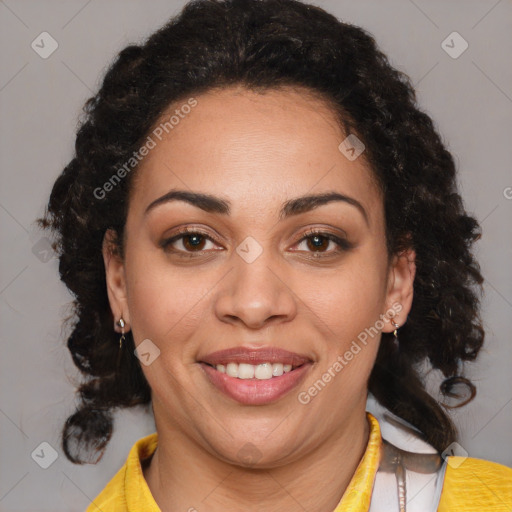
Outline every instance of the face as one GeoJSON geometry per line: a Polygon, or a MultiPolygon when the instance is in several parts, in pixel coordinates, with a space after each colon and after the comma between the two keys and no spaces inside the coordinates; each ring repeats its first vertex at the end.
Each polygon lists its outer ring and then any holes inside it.
{"type": "MultiPolygon", "coordinates": [[[[107,242],[103,250],[110,303],[116,319],[122,316],[146,360],[142,368],[151,388],[157,429],[169,429],[219,459],[242,465],[244,449],[258,450],[258,465],[281,465],[308,452],[364,418],[367,383],[377,352],[381,332],[394,330],[388,318],[396,313],[395,321],[403,324],[411,305],[414,274],[414,252],[387,258],[383,199],[363,156],[351,161],[338,148],[345,137],[328,105],[302,91],[289,89],[258,94],[238,87],[197,95],[197,104],[170,130],[152,136],[155,144],[139,166],[130,198],[125,233],[125,260],[112,256],[107,242]],[[164,198],[171,191],[208,195],[200,201],[164,198]],[[296,200],[303,196],[338,194],[329,201],[296,200]],[[213,358],[215,352],[232,349],[229,373],[223,373],[227,368],[226,354],[213,358]],[[294,365],[287,373],[279,362],[294,365]],[[278,348],[294,354],[289,360],[278,348]]],[[[167,120],[181,103],[170,110],[167,120]]]]}

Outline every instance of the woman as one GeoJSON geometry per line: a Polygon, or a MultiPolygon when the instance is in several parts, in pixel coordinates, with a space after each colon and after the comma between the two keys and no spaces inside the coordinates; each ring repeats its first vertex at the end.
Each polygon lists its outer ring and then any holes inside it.
{"type": "Polygon", "coordinates": [[[475,286],[483,280],[470,248],[479,235],[478,222],[466,213],[457,190],[455,164],[427,115],[419,110],[408,78],[392,68],[367,32],[337,20],[319,8],[293,0],[202,0],[193,2],[142,45],[125,47],[109,70],[97,95],[86,103],[86,117],[77,135],[76,154],[55,183],[42,225],[57,232],[61,278],[75,295],[77,321],[67,343],[75,363],[88,378],[79,389],[81,404],[63,428],[63,449],[72,462],[99,461],[112,433],[112,409],[151,403],[158,432],[136,442],[121,470],[87,509],[92,511],[249,510],[375,511],[380,510],[510,510],[512,470],[494,463],[452,456],[457,435],[445,408],[426,392],[418,364],[427,361],[445,376],[440,388],[447,399],[467,403],[475,394],[474,385],[462,375],[462,363],[476,359],[484,338],[475,286]],[[365,411],[369,391],[388,412],[385,423],[365,411]]]}

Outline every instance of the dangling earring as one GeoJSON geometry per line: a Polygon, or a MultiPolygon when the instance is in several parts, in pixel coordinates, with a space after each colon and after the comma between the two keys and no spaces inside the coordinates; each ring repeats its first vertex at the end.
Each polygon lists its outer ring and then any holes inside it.
{"type": "Polygon", "coordinates": [[[395,328],[393,333],[394,337],[393,342],[394,346],[398,349],[399,347],[398,332],[399,324],[391,320],[391,322],[394,328],[395,328]]]}
{"type": "Polygon", "coordinates": [[[125,324],[124,319],[121,317],[119,321],[118,320],[117,325],[121,328],[122,332],[119,342],[119,348],[121,351],[123,343],[125,340],[124,330],[125,324]]]}
{"type": "Polygon", "coordinates": [[[118,373],[120,372],[121,364],[121,360],[123,352],[122,350],[123,344],[125,340],[125,336],[124,332],[125,322],[123,318],[121,317],[117,323],[115,324],[121,328],[121,336],[119,340],[119,348],[117,356],[116,367],[116,372],[118,373]]]}

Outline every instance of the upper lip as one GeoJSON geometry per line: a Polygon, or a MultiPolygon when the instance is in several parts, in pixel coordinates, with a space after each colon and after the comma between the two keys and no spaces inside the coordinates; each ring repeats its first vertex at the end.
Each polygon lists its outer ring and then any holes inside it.
{"type": "Polygon", "coordinates": [[[225,365],[229,363],[246,363],[255,365],[265,363],[280,363],[292,365],[292,367],[297,367],[312,361],[309,357],[295,353],[276,347],[264,347],[257,349],[240,346],[214,352],[200,359],[200,362],[204,362],[214,366],[221,364],[225,365]]]}

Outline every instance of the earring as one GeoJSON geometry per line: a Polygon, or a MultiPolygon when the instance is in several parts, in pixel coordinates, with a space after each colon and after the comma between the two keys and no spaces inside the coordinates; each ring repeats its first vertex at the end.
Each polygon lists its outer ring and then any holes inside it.
{"type": "Polygon", "coordinates": [[[119,348],[122,349],[123,342],[125,341],[124,329],[125,325],[124,319],[121,317],[117,323],[117,325],[121,328],[122,332],[119,342],[119,348]]]}
{"type": "Polygon", "coordinates": [[[396,348],[400,347],[399,346],[398,333],[399,324],[391,320],[391,322],[394,328],[395,328],[393,333],[394,337],[393,342],[396,348]]]}

